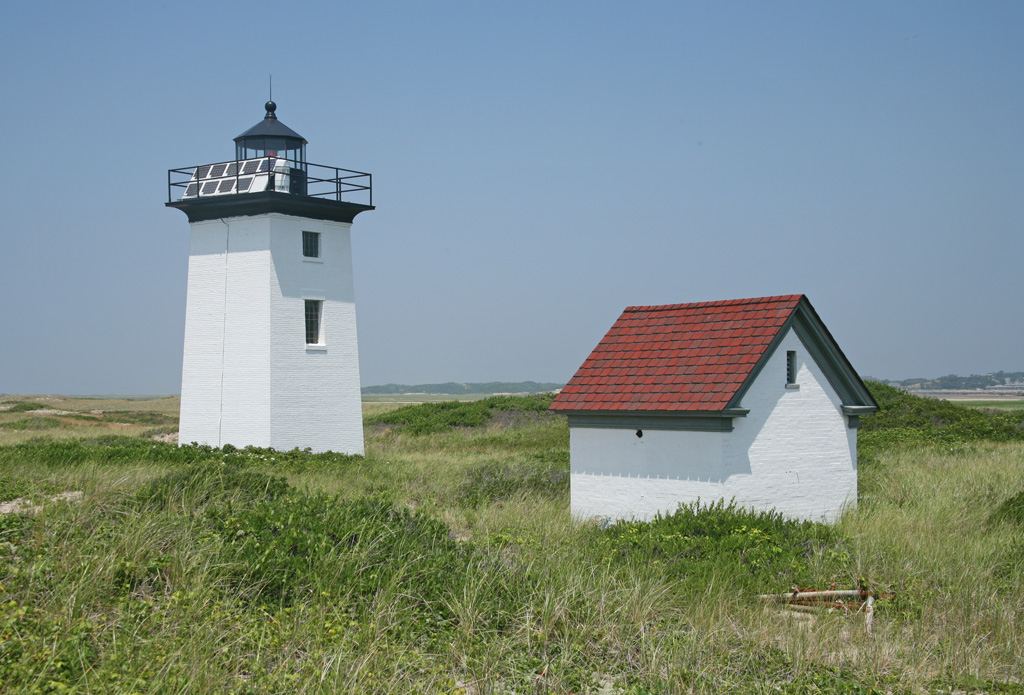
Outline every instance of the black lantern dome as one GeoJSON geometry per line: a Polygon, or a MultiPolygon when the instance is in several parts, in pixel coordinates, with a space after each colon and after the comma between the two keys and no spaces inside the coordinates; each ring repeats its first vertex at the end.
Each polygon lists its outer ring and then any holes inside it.
{"type": "Polygon", "coordinates": [[[277,119],[276,112],[277,105],[273,100],[265,103],[266,115],[261,121],[234,139],[236,146],[236,160],[240,161],[268,157],[274,157],[288,160],[292,167],[306,171],[306,153],[305,148],[307,141],[300,135],[277,119]]]}

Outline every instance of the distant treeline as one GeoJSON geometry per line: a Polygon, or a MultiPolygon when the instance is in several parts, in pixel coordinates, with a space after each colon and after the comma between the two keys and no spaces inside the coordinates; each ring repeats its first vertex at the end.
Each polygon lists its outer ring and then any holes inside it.
{"type": "Polygon", "coordinates": [[[934,379],[916,378],[907,379],[900,381],[888,381],[887,383],[907,388],[930,390],[950,390],[981,389],[1018,384],[1024,385],[1024,372],[1010,372],[1000,371],[995,373],[969,376],[948,375],[934,379]]]}
{"type": "Polygon", "coordinates": [[[541,383],[529,381],[521,382],[444,383],[411,385],[401,384],[391,384],[363,387],[361,393],[372,395],[404,394],[416,393],[454,395],[473,394],[530,393],[542,393],[562,388],[565,384],[559,383],[541,383]]]}

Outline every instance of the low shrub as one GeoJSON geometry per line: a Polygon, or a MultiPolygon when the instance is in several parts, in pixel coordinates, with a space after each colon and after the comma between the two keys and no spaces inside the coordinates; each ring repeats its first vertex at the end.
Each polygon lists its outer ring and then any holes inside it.
{"type": "Polygon", "coordinates": [[[0,466],[6,465],[23,466],[27,464],[36,464],[65,469],[90,464],[115,464],[136,465],[142,463],[185,464],[214,459],[214,450],[209,448],[202,450],[192,447],[182,447],[121,435],[106,435],[100,437],[85,439],[52,439],[44,437],[37,437],[21,443],[0,447],[0,466]]]}
{"type": "Polygon", "coordinates": [[[37,480],[22,476],[8,473],[0,473],[0,501],[8,501],[37,494],[52,495],[61,492],[61,488],[49,482],[37,480]]]}
{"type": "Polygon", "coordinates": [[[101,633],[101,627],[86,617],[67,620],[51,615],[34,606],[4,599],[0,607],[0,682],[12,692],[53,693],[75,691],[65,684],[82,682],[100,660],[97,634],[101,633]]]}
{"type": "Polygon", "coordinates": [[[427,434],[441,432],[460,427],[477,427],[488,423],[492,418],[494,412],[544,413],[554,398],[554,394],[535,394],[526,396],[496,396],[474,401],[449,401],[412,405],[380,413],[366,418],[365,422],[369,425],[390,425],[403,427],[404,431],[414,434],[427,434]]]}
{"type": "Polygon", "coordinates": [[[6,409],[6,412],[11,412],[15,413],[35,411],[36,410],[44,409],[48,406],[28,401],[21,401],[12,403],[9,402],[4,404],[11,406],[6,409]]]}
{"type": "Polygon", "coordinates": [[[831,554],[835,571],[840,571],[849,559],[843,549],[845,541],[831,526],[805,521],[788,520],[776,511],[756,511],[720,501],[710,504],[693,503],[682,505],[672,515],[659,515],[650,522],[619,522],[600,532],[596,542],[607,560],[614,558],[621,562],[649,563],[668,579],[685,583],[697,590],[728,577],[757,591],[785,590],[794,584],[805,585],[823,581],[824,577],[808,577],[811,557],[816,553],[831,554]]]}
{"type": "Polygon", "coordinates": [[[32,430],[37,430],[41,431],[60,427],[61,423],[58,419],[44,416],[34,416],[2,424],[2,428],[21,431],[32,430]]]}
{"type": "Polygon", "coordinates": [[[178,422],[178,417],[168,414],[156,412],[142,411],[104,411],[101,416],[104,421],[111,422],[131,424],[160,426],[163,425],[176,425],[178,422]]]}
{"type": "Polygon", "coordinates": [[[1011,441],[1024,441],[1024,411],[988,412],[944,400],[917,396],[880,382],[865,382],[879,406],[879,412],[862,417],[858,434],[858,462],[862,465],[870,465],[876,462],[879,453],[894,446],[939,444],[958,444],[980,441],[1006,442],[1011,441]]]}
{"type": "Polygon", "coordinates": [[[131,465],[151,463],[185,466],[205,462],[229,463],[243,466],[272,468],[279,472],[297,472],[315,470],[329,470],[346,465],[363,457],[330,452],[314,453],[307,450],[278,451],[270,448],[248,447],[241,449],[229,445],[219,448],[195,444],[183,446],[137,437],[118,435],[107,435],[95,438],[57,440],[39,437],[18,444],[0,447],[0,470],[5,465],[22,466],[28,463],[39,464],[63,469],[90,464],[131,465]]]}

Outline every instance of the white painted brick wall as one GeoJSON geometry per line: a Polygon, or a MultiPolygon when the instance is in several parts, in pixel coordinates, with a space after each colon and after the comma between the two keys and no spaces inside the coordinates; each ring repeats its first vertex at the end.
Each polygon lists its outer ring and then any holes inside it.
{"type": "Polygon", "coordinates": [[[360,454],[364,451],[350,224],[272,215],[273,223],[271,238],[274,268],[272,287],[271,387],[273,398],[271,425],[273,446],[278,449],[313,447],[314,451],[328,450],[360,454]],[[304,299],[323,299],[324,348],[307,348],[305,342],[304,299]],[[321,262],[307,260],[302,255],[302,230],[321,233],[321,262]]]}
{"type": "Polygon", "coordinates": [[[192,223],[179,441],[222,444],[270,446],[284,451],[295,447],[363,454],[363,442],[350,233],[350,225],[271,214],[192,223]],[[304,299],[323,299],[324,346],[309,350],[305,344],[304,299]],[[302,254],[302,231],[321,233],[321,262],[305,260],[302,254]]]}
{"type": "Polygon", "coordinates": [[[571,463],[571,509],[580,518],[600,517],[650,519],[658,512],[671,513],[680,503],[736,499],[737,504],[763,509],[774,508],[791,518],[834,521],[846,504],[856,503],[856,430],[848,429],[839,398],[795,334],[789,332],[744,397],[742,407],[751,410],[747,417],[734,419],[734,430],[728,433],[645,430],[643,438],[636,438],[635,429],[572,428],[570,435],[571,463]],[[797,351],[799,389],[786,389],[786,353],[790,350],[797,351]]]}

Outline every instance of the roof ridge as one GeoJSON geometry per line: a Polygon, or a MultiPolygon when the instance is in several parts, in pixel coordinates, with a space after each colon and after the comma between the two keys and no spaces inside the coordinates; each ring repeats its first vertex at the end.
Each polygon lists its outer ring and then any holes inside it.
{"type": "Polygon", "coordinates": [[[798,301],[806,297],[802,294],[790,294],[748,298],[683,303],[660,305],[645,305],[627,306],[623,312],[644,312],[677,310],[684,308],[697,308],[744,305],[767,303],[779,303],[791,301],[798,301]]]}

